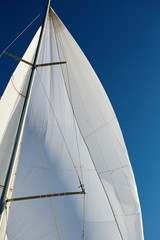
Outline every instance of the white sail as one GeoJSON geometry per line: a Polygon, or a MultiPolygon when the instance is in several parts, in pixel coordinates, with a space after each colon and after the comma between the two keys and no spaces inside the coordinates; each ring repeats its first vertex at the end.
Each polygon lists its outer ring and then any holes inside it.
{"type": "MultiPolygon", "coordinates": [[[[30,75],[31,70],[31,66],[28,65],[22,62],[20,62],[17,67],[12,76],[1,99],[0,104],[0,145],[0,196],[1,196],[5,182],[5,180],[10,161],[14,145],[16,135],[23,106],[26,92],[30,75]]],[[[22,58],[32,63],[33,61],[39,37],[40,29],[39,29],[36,34],[27,50],[22,58]]],[[[9,210],[10,204],[7,204],[7,207],[4,212],[0,222],[0,239],[3,239],[4,237],[8,220],[9,210]]],[[[8,189],[7,198],[11,198],[13,191],[14,184],[16,171],[18,162],[18,158],[20,149],[20,144],[18,150],[16,154],[16,160],[14,165],[10,183],[8,189]]],[[[22,137],[23,132],[20,136],[22,137]]]]}
{"type": "Polygon", "coordinates": [[[82,239],[89,240],[105,239],[118,240],[143,240],[143,233],[140,206],[135,182],[125,145],[117,119],[108,98],[95,73],[84,55],[66,28],[51,8],[50,8],[39,58],[39,64],[55,62],[67,62],[63,64],[37,67],[25,128],[14,192],[14,197],[39,195],[50,193],[76,192],[82,190],[78,186],[82,183],[86,191],[86,195],[79,195],[13,202],[10,215],[7,233],[9,240],[32,239],[36,240],[43,239],[47,240],[54,239],[78,240],[82,239]]]}

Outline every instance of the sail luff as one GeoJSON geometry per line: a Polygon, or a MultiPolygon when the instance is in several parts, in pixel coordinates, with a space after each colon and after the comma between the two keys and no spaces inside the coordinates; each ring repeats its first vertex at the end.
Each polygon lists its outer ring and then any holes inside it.
{"type": "MultiPolygon", "coordinates": [[[[0,228],[2,224],[3,226],[3,213],[5,208],[9,185],[11,180],[13,176],[12,175],[14,166],[17,166],[18,161],[19,157],[21,144],[25,122],[26,117],[29,104],[30,97],[34,79],[35,74],[36,64],[38,60],[40,49],[41,45],[47,17],[50,4],[51,0],[48,0],[42,26],[38,43],[34,59],[32,70],[31,72],[27,90],[25,99],[21,114],[21,115],[17,131],[13,149],[6,177],[2,193],[0,201],[0,228]]],[[[5,236],[1,236],[2,238],[3,240],[5,236]]],[[[6,230],[7,226],[5,226],[5,228],[6,230]]],[[[4,232],[7,230],[3,231],[4,232]]]]}

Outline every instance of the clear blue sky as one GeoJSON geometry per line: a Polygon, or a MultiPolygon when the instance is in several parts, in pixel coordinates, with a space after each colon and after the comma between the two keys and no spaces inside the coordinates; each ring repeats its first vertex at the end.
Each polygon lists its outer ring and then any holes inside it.
{"type": "MultiPolygon", "coordinates": [[[[88,0],[75,1],[71,0],[52,0],[51,5],[67,27],[82,49],[94,68],[102,83],[110,99],[120,124],[129,154],[137,184],[142,211],[144,227],[145,240],[160,240],[160,226],[159,222],[160,210],[160,171],[160,120],[160,49],[160,1],[156,0],[88,0]]],[[[0,51],[3,51],[18,34],[41,12],[40,17],[8,51],[22,58],[22,56],[36,30],[42,22],[45,4],[47,0],[7,0],[0,3],[0,51]]],[[[7,56],[0,57],[0,96],[1,96],[12,73],[17,64],[16,61],[7,56]]]]}

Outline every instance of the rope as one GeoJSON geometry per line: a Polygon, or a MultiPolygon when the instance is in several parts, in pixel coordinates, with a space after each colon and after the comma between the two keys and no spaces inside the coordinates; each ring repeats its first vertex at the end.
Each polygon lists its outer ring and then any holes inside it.
{"type": "MultiPolygon", "coordinates": [[[[45,174],[47,184],[49,193],[50,195],[51,193],[48,180],[47,174],[45,166],[43,157],[42,150],[39,137],[37,128],[36,124],[33,110],[32,103],[31,104],[31,109],[33,117],[35,128],[38,142],[40,153],[43,166],[45,174]]],[[[58,228],[57,220],[56,219],[55,210],[54,210],[52,198],[50,196],[51,205],[54,217],[54,219],[55,223],[58,236],[58,239],[60,240],[60,236],[58,228]]]]}
{"type": "Polygon", "coordinates": [[[6,51],[18,38],[30,27],[33,23],[40,15],[39,13],[36,18],[22,31],[12,42],[8,45],[9,46],[5,48],[0,55],[1,58],[2,56],[4,51],[6,51]]]}

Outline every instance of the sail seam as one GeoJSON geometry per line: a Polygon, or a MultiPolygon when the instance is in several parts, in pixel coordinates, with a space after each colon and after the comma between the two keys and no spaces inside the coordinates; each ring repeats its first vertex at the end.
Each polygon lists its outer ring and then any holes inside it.
{"type": "Polygon", "coordinates": [[[113,121],[117,119],[116,118],[115,116],[114,118],[104,124],[96,129],[92,132],[83,138],[85,138],[85,139],[89,137],[93,134],[100,130],[101,129],[109,124],[113,121]]]}
{"type": "Polygon", "coordinates": [[[125,168],[130,167],[130,165],[128,164],[126,165],[118,168],[114,168],[109,170],[104,171],[100,171],[99,174],[102,174],[110,172],[119,170],[125,168]]]}

